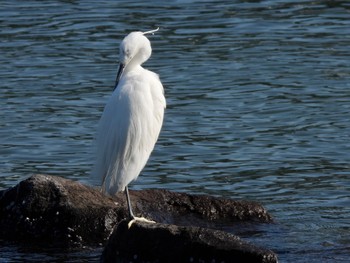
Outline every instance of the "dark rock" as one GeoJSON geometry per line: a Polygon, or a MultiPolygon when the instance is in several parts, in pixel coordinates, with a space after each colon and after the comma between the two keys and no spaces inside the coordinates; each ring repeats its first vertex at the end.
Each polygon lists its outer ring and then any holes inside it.
{"type": "Polygon", "coordinates": [[[101,262],[175,262],[264,262],[277,262],[277,257],[271,250],[262,249],[243,241],[237,236],[221,231],[196,227],[168,225],[156,223],[155,224],[136,222],[128,230],[128,222],[124,220],[119,223],[117,227],[113,232],[104,250],[101,258],[101,262]]]}
{"type": "MultiPolygon", "coordinates": [[[[71,246],[72,244],[79,245],[104,243],[112,231],[114,226],[123,219],[127,217],[126,201],[123,192],[112,198],[103,195],[99,190],[74,181],[55,176],[41,175],[35,175],[21,182],[17,185],[0,193],[0,238],[7,240],[25,241],[29,239],[33,241],[52,243],[59,243],[71,246]]],[[[240,222],[271,222],[272,218],[262,206],[255,202],[237,201],[227,199],[210,197],[205,195],[191,195],[184,193],[176,193],[163,190],[143,190],[139,191],[130,191],[134,213],[138,216],[143,216],[161,223],[215,227],[217,223],[234,224],[240,222]]]]}
{"type": "Polygon", "coordinates": [[[204,222],[231,222],[246,221],[262,222],[267,223],[272,222],[272,218],[268,213],[263,206],[255,202],[247,201],[237,201],[229,199],[219,198],[206,195],[192,195],[184,193],[171,192],[164,190],[152,190],[131,191],[133,207],[137,213],[135,214],[142,214],[146,217],[158,222],[167,223],[173,223],[178,224],[181,220],[185,225],[189,219],[193,221],[192,224],[200,224],[204,222]]]}
{"type": "Polygon", "coordinates": [[[107,238],[114,226],[120,219],[112,199],[106,197],[96,190],[73,181],[53,176],[39,175],[35,175],[21,182],[16,186],[5,191],[0,198],[0,237],[4,239],[23,241],[29,240],[43,242],[55,242],[69,245],[94,242],[93,243],[101,242],[107,238]]]}

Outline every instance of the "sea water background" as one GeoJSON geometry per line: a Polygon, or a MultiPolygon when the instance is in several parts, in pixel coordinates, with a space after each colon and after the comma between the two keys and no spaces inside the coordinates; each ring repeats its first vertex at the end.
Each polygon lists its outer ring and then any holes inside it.
{"type": "MultiPolygon", "coordinates": [[[[135,30],[150,30],[160,26],[159,32],[150,38],[153,48],[153,56],[144,66],[158,73],[164,85],[168,104],[163,129],[151,158],[139,179],[131,185],[133,189],[160,188],[197,194],[207,194],[229,198],[255,200],[261,202],[275,218],[276,224],[269,226],[264,225],[239,234],[245,239],[276,251],[281,262],[346,262],[350,256],[350,1],[297,1],[285,0],[263,1],[137,1],[5,1],[0,3],[0,78],[0,189],[5,189],[36,173],[52,174],[88,183],[88,176],[93,162],[92,145],[97,123],[107,99],[111,94],[117,69],[119,43],[126,34],[135,30]]],[[[0,247],[0,259],[5,262],[52,261],[82,262],[98,260],[101,248],[90,248],[63,252],[54,248],[44,249],[36,247],[2,243],[0,247]]]]}

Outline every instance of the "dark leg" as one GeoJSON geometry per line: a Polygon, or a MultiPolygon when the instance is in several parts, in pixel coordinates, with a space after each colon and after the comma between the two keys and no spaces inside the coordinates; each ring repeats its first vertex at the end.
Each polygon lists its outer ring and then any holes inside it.
{"type": "Polygon", "coordinates": [[[155,223],[155,222],[151,220],[147,220],[146,218],[140,217],[135,217],[132,211],[130,199],[127,185],[125,188],[125,190],[127,202],[129,213],[130,220],[128,224],[128,228],[130,228],[135,221],[138,221],[150,223],[155,223]]]}
{"type": "Polygon", "coordinates": [[[128,186],[126,186],[125,189],[126,196],[128,208],[129,214],[131,220],[135,219],[135,217],[132,211],[132,209],[129,195],[128,186]]]}

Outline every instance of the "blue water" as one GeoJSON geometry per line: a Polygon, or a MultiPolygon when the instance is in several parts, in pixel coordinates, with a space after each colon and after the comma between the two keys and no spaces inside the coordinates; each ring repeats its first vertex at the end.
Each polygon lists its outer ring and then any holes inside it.
{"type": "MultiPolygon", "coordinates": [[[[1,91],[0,96],[0,189],[5,189],[36,173],[51,174],[86,182],[93,162],[92,145],[98,120],[105,104],[113,89],[118,60],[118,45],[126,34],[134,30],[149,30],[160,26],[160,31],[150,38],[153,48],[153,56],[144,66],[159,74],[164,85],[168,104],[163,129],[156,147],[147,166],[138,180],[131,185],[132,189],[161,188],[170,190],[260,201],[276,219],[276,225],[263,227],[253,235],[242,234],[243,238],[277,252],[280,262],[346,262],[350,256],[350,16],[350,1],[286,1],[155,1],[151,3],[140,1],[9,1],[1,1],[0,62],[1,91]]],[[[0,257],[4,262],[55,261],[77,262],[98,260],[101,249],[64,252],[57,250],[6,245],[0,247],[0,257]]]]}

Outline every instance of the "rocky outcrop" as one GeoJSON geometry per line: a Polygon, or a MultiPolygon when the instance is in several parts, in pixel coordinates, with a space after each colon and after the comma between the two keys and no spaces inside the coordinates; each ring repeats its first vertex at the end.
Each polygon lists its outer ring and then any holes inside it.
{"type": "Polygon", "coordinates": [[[0,198],[0,238],[21,241],[31,240],[41,242],[60,243],[64,245],[81,244],[102,242],[107,239],[110,233],[117,222],[122,219],[124,215],[118,215],[118,210],[113,200],[103,195],[97,190],[79,183],[59,177],[43,175],[36,175],[3,192],[0,198]]]}
{"type": "MultiPolygon", "coordinates": [[[[238,238],[228,233],[200,228],[198,226],[214,228],[218,225],[225,223],[233,224],[240,222],[267,223],[272,222],[272,218],[260,204],[254,202],[238,201],[201,195],[192,195],[184,193],[177,193],[164,190],[152,190],[130,191],[131,199],[135,214],[158,222],[158,224],[147,225],[136,223],[129,232],[124,230],[124,224],[122,220],[127,217],[126,201],[123,192],[112,198],[104,195],[99,190],[74,181],[55,176],[43,175],[35,175],[21,182],[17,185],[7,190],[0,192],[0,238],[6,240],[24,241],[28,240],[65,246],[93,244],[104,244],[117,224],[120,223],[111,236],[115,238],[117,232],[123,231],[116,241],[109,241],[108,247],[114,246],[113,242],[118,242],[126,238],[130,242],[134,242],[135,249],[141,249],[139,242],[130,238],[147,233],[157,237],[157,241],[164,246],[156,245],[157,249],[164,248],[169,241],[168,239],[162,240],[163,236],[172,239],[176,237],[177,242],[194,242],[194,247],[205,244],[209,252],[217,246],[209,239],[218,240],[218,244],[223,244],[225,240],[237,240],[234,242],[241,244],[238,238]],[[207,237],[208,244],[203,243],[199,236],[207,237]]],[[[231,246],[236,251],[231,255],[237,255],[237,251],[238,246],[231,246]]],[[[218,251],[225,251],[223,247],[217,247],[218,251]]],[[[120,245],[119,253],[124,253],[120,245]]],[[[244,244],[245,248],[252,245],[244,244]]],[[[126,259],[129,252],[125,251],[126,259]]],[[[149,253],[148,258],[154,258],[149,253]]],[[[241,253],[246,254],[246,249],[241,253]]]]}
{"type": "Polygon", "coordinates": [[[101,262],[166,262],[170,263],[187,262],[209,262],[248,262],[252,263],[256,262],[273,263],[277,262],[277,257],[272,251],[260,248],[243,241],[237,236],[221,231],[204,228],[189,226],[180,226],[155,223],[157,224],[136,222],[128,229],[128,222],[125,220],[118,224],[118,226],[112,234],[103,252],[101,262]]]}
{"type": "Polygon", "coordinates": [[[241,201],[237,201],[229,199],[219,198],[206,195],[194,195],[183,193],[171,192],[164,190],[153,190],[131,191],[132,196],[133,206],[138,214],[142,214],[158,222],[178,224],[180,220],[182,224],[189,224],[194,225],[211,222],[235,222],[240,221],[271,222],[272,218],[265,209],[259,204],[255,202],[241,201]]]}

